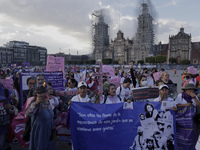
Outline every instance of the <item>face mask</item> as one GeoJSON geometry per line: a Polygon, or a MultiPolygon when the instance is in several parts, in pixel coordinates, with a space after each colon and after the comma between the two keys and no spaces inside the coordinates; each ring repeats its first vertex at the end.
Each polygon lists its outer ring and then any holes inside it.
{"type": "Polygon", "coordinates": [[[143,86],[147,86],[147,81],[142,81],[141,84],[143,86]]]}

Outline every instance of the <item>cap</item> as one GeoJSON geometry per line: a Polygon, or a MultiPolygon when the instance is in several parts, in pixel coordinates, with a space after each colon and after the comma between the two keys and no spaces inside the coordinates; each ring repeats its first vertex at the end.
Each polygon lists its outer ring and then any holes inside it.
{"type": "Polygon", "coordinates": [[[170,88],[165,84],[161,84],[159,87],[159,91],[160,90],[165,87],[168,89],[170,88]]]}
{"type": "Polygon", "coordinates": [[[88,87],[87,86],[86,82],[82,81],[80,83],[79,81],[78,88],[80,88],[82,86],[88,87]]]}

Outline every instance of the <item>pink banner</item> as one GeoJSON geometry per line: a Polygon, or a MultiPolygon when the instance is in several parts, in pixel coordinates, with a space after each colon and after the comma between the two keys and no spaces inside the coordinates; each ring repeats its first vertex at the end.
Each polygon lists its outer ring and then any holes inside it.
{"type": "Polygon", "coordinates": [[[117,89],[120,85],[120,82],[121,78],[113,78],[112,80],[111,78],[109,82],[115,84],[117,89]]]}
{"type": "Polygon", "coordinates": [[[13,79],[2,79],[1,82],[4,87],[12,91],[13,91],[13,79]]]}
{"type": "Polygon", "coordinates": [[[103,72],[107,72],[110,73],[106,76],[112,77],[116,76],[114,74],[114,70],[113,66],[105,65],[104,64],[102,70],[103,68],[103,72]]]}
{"type": "Polygon", "coordinates": [[[63,76],[64,74],[64,57],[60,57],[48,56],[47,59],[46,71],[51,72],[59,71],[63,71],[63,76]]]}
{"type": "Polygon", "coordinates": [[[161,71],[159,72],[155,72],[153,75],[155,82],[160,79],[162,71],[161,73],[161,71]]]}
{"type": "Polygon", "coordinates": [[[191,74],[196,74],[196,69],[192,66],[188,67],[187,68],[188,72],[193,73],[191,74]]]}

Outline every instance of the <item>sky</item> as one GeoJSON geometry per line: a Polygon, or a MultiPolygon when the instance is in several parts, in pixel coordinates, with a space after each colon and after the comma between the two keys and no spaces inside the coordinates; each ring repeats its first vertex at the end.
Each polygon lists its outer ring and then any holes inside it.
{"type": "MultiPolygon", "coordinates": [[[[106,17],[105,19],[109,24],[109,32],[110,40],[116,38],[116,35],[119,29],[124,33],[124,37],[131,39],[134,37],[137,29],[137,23],[138,9],[140,6],[141,1],[147,2],[147,0],[0,0],[0,46],[2,46],[8,42],[14,40],[27,42],[31,45],[46,47],[48,51],[48,54],[54,54],[59,52],[63,52],[66,54],[80,55],[84,54],[88,54],[92,52],[92,27],[91,23],[94,19],[92,13],[98,10],[104,9],[106,13],[106,17]]],[[[155,8],[156,20],[158,24],[157,32],[156,44],[161,41],[163,43],[169,43],[169,36],[175,35],[179,32],[181,27],[183,27],[185,32],[192,35],[192,42],[200,42],[200,0],[151,0],[151,2],[155,8]]]]}

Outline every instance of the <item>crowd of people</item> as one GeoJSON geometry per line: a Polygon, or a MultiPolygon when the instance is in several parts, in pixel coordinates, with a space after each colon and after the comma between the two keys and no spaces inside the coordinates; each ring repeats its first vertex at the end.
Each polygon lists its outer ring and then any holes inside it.
{"type": "MultiPolygon", "coordinates": [[[[132,89],[145,87],[149,88],[154,87],[158,87],[159,96],[151,101],[156,101],[161,103],[161,110],[165,111],[165,113],[170,109],[176,111],[182,107],[188,107],[192,105],[196,107],[196,111],[199,112],[200,104],[199,100],[200,96],[200,74],[193,74],[186,69],[180,77],[182,77],[182,90],[176,92],[181,93],[175,98],[169,96],[170,85],[174,84],[170,78],[169,73],[162,68],[136,68],[133,67],[132,61],[129,66],[129,70],[126,72],[124,68],[114,68],[114,76],[103,76],[103,101],[100,100],[99,90],[100,90],[98,77],[93,76],[100,70],[97,68],[85,68],[86,71],[85,78],[81,79],[76,77],[80,73],[80,69],[73,73],[69,68],[65,70],[65,75],[63,80],[64,84],[64,92],[71,91],[78,91],[78,93],[66,101],[60,93],[61,92],[55,90],[51,82],[47,81],[45,75],[43,74],[44,68],[31,69],[34,72],[38,72],[37,76],[31,76],[27,78],[26,82],[28,89],[23,91],[21,95],[20,73],[24,71],[26,72],[31,71],[23,68],[2,68],[0,71],[1,78],[0,83],[0,100],[3,104],[2,105],[10,117],[10,122],[5,125],[1,124],[0,127],[0,150],[7,150],[10,148],[9,143],[19,140],[15,136],[14,132],[11,126],[13,118],[19,114],[22,115],[24,120],[28,120],[30,118],[32,123],[29,148],[31,150],[51,150],[55,149],[55,136],[56,126],[61,125],[66,127],[68,117],[66,117],[71,104],[74,102],[99,103],[104,104],[110,104],[127,102],[129,103],[134,102],[134,97],[132,93],[132,89]],[[3,86],[1,79],[13,79],[12,87],[13,86],[12,91],[3,86]],[[120,83],[116,84],[110,82],[110,80],[115,78],[120,78],[120,83]],[[166,102],[170,102],[172,107],[166,109],[166,102]],[[160,77],[156,78],[153,74],[160,72],[160,77]],[[65,117],[65,121],[61,120],[65,117]]],[[[143,141],[134,141],[131,149],[135,148],[142,149],[148,145],[143,143],[152,142],[148,146],[154,145],[154,149],[156,146],[156,142],[154,138],[143,141]]],[[[156,110],[147,112],[152,106],[150,104],[145,107],[146,112],[145,117],[148,118],[152,118],[157,121],[161,116],[156,110]]],[[[171,147],[161,142],[159,147],[157,143],[157,149],[170,149],[171,147]]],[[[197,132],[194,142],[196,143],[200,132],[197,123],[194,127],[197,132]]],[[[155,137],[155,136],[162,134],[161,130],[151,134],[155,137]]],[[[143,132],[140,126],[138,130],[139,135],[143,132]]],[[[173,74],[177,75],[176,70],[173,74]]]]}

